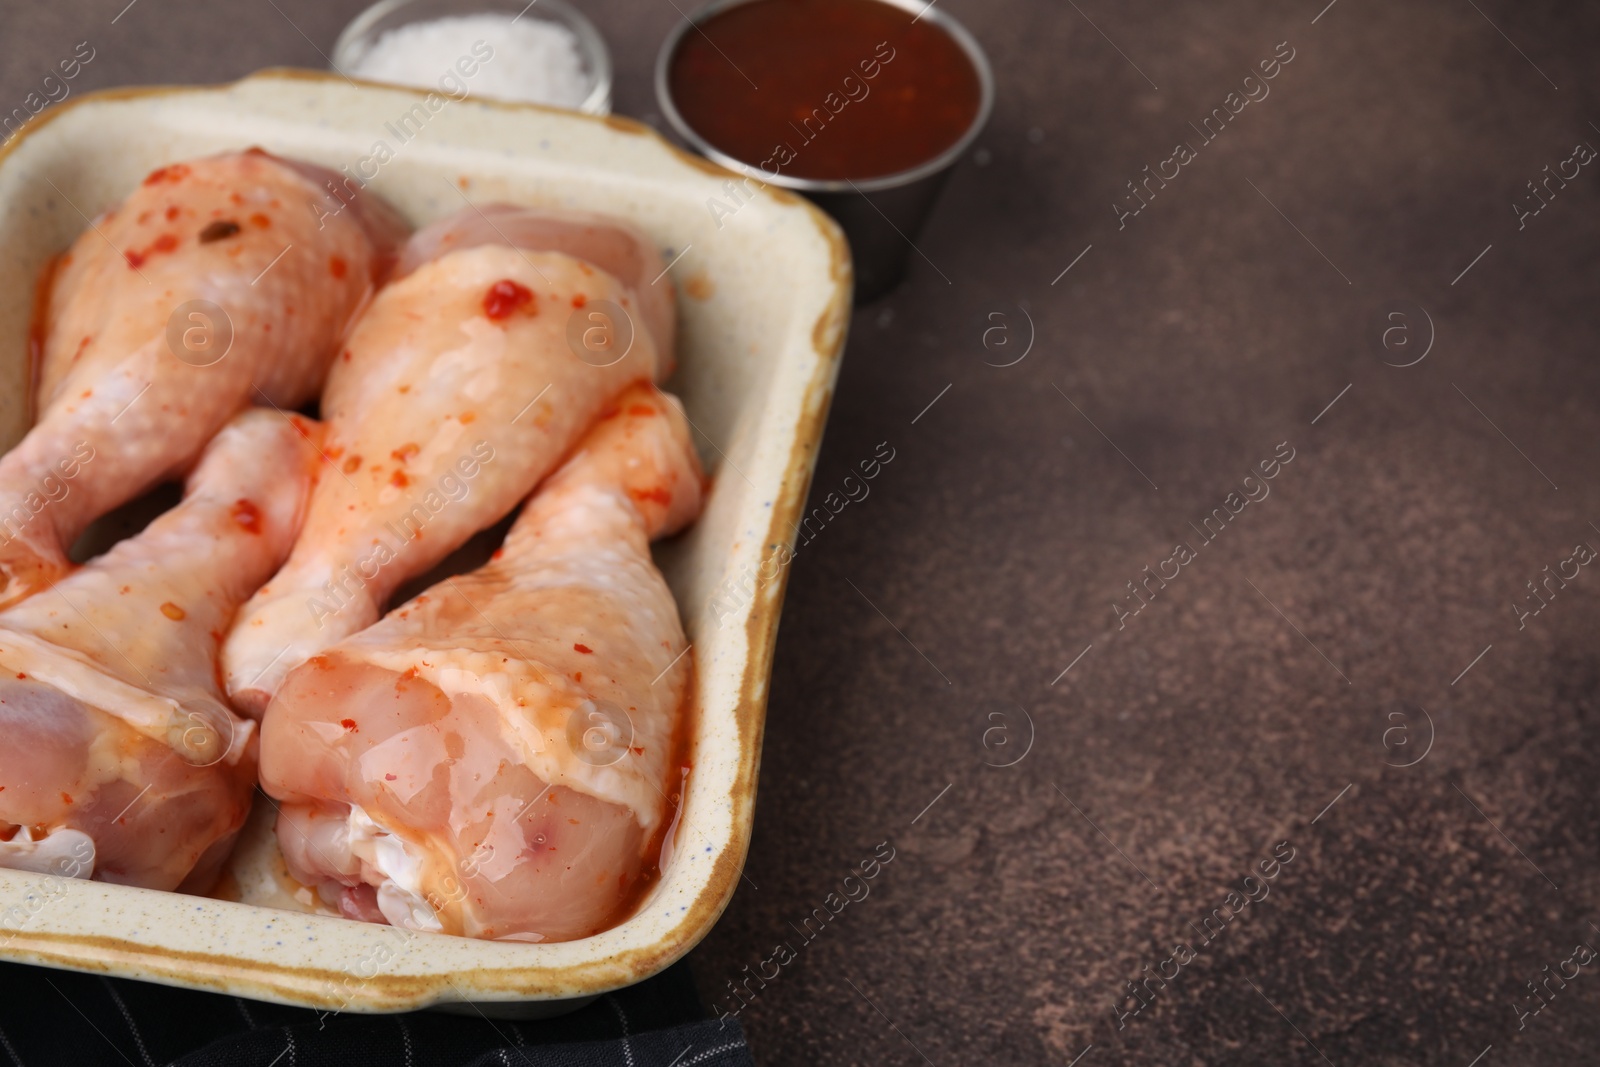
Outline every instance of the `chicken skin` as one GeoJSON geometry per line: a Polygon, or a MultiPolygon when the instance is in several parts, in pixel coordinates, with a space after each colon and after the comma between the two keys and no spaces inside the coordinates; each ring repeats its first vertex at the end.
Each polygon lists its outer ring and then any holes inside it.
{"type": "Polygon", "coordinates": [[[286,566],[246,605],[229,636],[223,657],[227,689],[236,707],[257,717],[292,668],[377,621],[396,589],[511,512],[625,388],[660,375],[670,341],[671,291],[652,285],[659,256],[642,237],[616,223],[567,224],[518,207],[471,208],[418,232],[401,253],[399,277],[373,298],[332,367],[322,402],[333,474],[319,481],[303,531],[286,566]]]}
{"type": "Polygon", "coordinates": [[[330,212],[323,182],[331,173],[254,150],[163,166],[117,206],[101,215],[58,262],[43,311],[36,426],[0,462],[0,609],[33,594],[68,572],[67,549],[91,521],[187,468],[224,423],[252,402],[293,409],[316,395],[347,325],[390,264],[404,228],[388,208],[368,193],[357,198],[353,210],[330,212]]]}
{"type": "Polygon", "coordinates": [[[675,290],[669,278],[663,276],[662,258],[645,238],[629,226],[605,216],[570,211],[554,214],[509,204],[489,204],[480,209],[466,210],[419,230],[403,248],[394,272],[399,279],[423,264],[452,251],[488,244],[509,244],[517,248],[567,253],[614,276],[638,301],[639,318],[654,340],[660,365],[657,379],[665,379],[672,370],[675,338],[675,290]]]}
{"type": "Polygon", "coordinates": [[[262,726],[262,785],[280,803],[278,841],[291,871],[350,917],[483,938],[555,942],[589,936],[624,918],[643,876],[657,860],[681,774],[674,758],[692,666],[675,601],[650,555],[649,539],[674,532],[696,517],[704,480],[678,402],[646,384],[630,388],[584,437],[573,455],[532,497],[493,562],[437,586],[293,670],[266,712],[262,726]]]}
{"type": "Polygon", "coordinates": [[[184,500],[136,535],[54,583],[54,587],[0,614],[0,866],[83,877],[151,888],[203,891],[213,880],[247,814],[256,780],[256,723],[235,716],[223,701],[217,666],[222,632],[240,603],[280,565],[290,549],[320,459],[310,439],[318,430],[309,420],[258,409],[238,414],[211,442],[188,480],[184,500]]]}

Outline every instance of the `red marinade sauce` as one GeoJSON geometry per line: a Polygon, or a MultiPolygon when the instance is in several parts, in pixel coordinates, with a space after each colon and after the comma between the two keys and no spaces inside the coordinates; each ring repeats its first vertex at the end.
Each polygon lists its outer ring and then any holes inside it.
{"type": "Polygon", "coordinates": [[[683,37],[670,63],[669,82],[673,102],[688,125],[719,150],[770,172],[811,179],[873,178],[909,170],[934,158],[957,142],[977,118],[981,92],[977,71],[956,39],[934,22],[879,0],[750,0],[720,12],[683,37]]]}
{"type": "Polygon", "coordinates": [[[259,507],[249,500],[241,498],[235,502],[230,510],[230,514],[234,522],[249,533],[260,534],[262,527],[262,516],[259,507]]]}
{"type": "Polygon", "coordinates": [[[65,264],[66,253],[60,253],[47,260],[36,281],[29,323],[28,342],[29,371],[27,392],[24,405],[27,424],[31,425],[36,415],[35,408],[47,341],[52,293],[56,276],[65,264]]]}
{"type": "Polygon", "coordinates": [[[495,283],[486,293],[483,302],[484,313],[491,321],[500,321],[507,318],[520,307],[531,304],[530,313],[537,313],[537,303],[534,295],[529,289],[510,279],[505,279],[495,283]]]}

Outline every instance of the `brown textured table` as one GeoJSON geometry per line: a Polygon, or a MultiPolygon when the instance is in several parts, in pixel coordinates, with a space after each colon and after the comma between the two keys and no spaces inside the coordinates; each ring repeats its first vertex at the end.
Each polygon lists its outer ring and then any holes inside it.
{"type": "MultiPolygon", "coordinates": [[[[1586,1064],[1600,1059],[1600,967],[1567,963],[1580,941],[1600,948],[1596,781],[1600,781],[1600,576],[1574,548],[1600,542],[1596,165],[1575,163],[1578,142],[1600,146],[1594,65],[1600,7],[1460,0],[1387,6],[1361,0],[1192,5],[943,0],[991,51],[999,103],[979,153],[958,168],[903,289],[857,314],[813,495],[818,500],[886,442],[896,458],[798,555],[780,637],[749,880],[693,961],[707,999],[731,1006],[727,983],[765,970],[740,1018],[762,1063],[1344,1064],[1586,1064]],[[809,943],[796,928],[884,840],[896,858],[809,943]],[[1577,969],[1537,1015],[1525,982],[1577,969]],[[1245,77],[1281,45],[1292,57],[1265,86],[1245,77]],[[1267,482],[1250,468],[1293,450],[1267,482]],[[791,963],[765,963],[781,941],[799,947],[791,963]],[[1541,611],[1526,587],[1551,568],[1541,611]],[[1124,983],[1148,978],[1142,1009],[1124,983]]],[[[83,39],[96,50],[72,91],[129,83],[226,81],[268,64],[316,65],[359,2],[141,0],[112,24],[123,0],[34,5],[0,8],[0,103],[8,110],[83,39]]],[[[655,120],[649,75],[656,45],[679,15],[671,3],[591,0],[618,63],[617,111],[655,120]]]]}

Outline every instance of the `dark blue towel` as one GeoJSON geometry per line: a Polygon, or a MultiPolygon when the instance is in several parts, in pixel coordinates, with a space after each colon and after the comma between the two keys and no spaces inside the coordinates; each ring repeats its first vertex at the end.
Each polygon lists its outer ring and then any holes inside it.
{"type": "Polygon", "coordinates": [[[428,1012],[393,1015],[336,1015],[130,981],[0,963],[0,1065],[102,1067],[431,1067],[752,1067],[753,1061],[737,1022],[708,1019],[684,962],[643,983],[603,997],[581,1010],[555,1019],[519,1022],[428,1012]]]}

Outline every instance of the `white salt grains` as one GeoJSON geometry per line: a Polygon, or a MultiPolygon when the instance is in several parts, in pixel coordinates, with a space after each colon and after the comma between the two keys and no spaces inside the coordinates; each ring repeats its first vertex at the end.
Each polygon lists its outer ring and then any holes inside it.
{"type": "Polygon", "coordinates": [[[568,27],[539,18],[484,13],[411,23],[383,32],[354,62],[348,74],[367,79],[424,88],[440,86],[443,77],[454,81],[444,90],[453,96],[480,96],[577,108],[593,89],[593,77],[583,69],[577,37],[568,27]]]}

